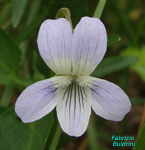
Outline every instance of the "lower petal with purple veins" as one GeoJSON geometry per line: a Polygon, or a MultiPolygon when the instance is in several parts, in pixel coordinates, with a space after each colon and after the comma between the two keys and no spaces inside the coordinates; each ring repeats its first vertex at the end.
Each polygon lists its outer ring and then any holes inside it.
{"type": "Polygon", "coordinates": [[[71,136],[80,136],[86,131],[88,124],[91,112],[90,89],[79,86],[74,80],[68,87],[64,88],[59,88],[58,93],[59,100],[56,109],[57,109],[57,113],[58,119],[63,130],[65,132],[71,136]]]}
{"type": "Polygon", "coordinates": [[[15,105],[15,111],[22,121],[26,123],[35,121],[41,118],[53,110],[57,103],[58,97],[56,96],[58,88],[61,86],[67,85],[70,82],[69,77],[61,76],[57,77],[55,77],[37,82],[26,88],[21,94],[18,98],[15,105]]]}
{"type": "Polygon", "coordinates": [[[113,83],[109,82],[105,80],[100,79],[88,76],[79,76],[77,79],[78,84],[82,85],[80,86],[85,86],[90,88],[91,92],[91,95],[92,107],[96,114],[108,120],[117,121],[121,121],[128,112],[130,111],[131,107],[131,103],[128,96],[126,94],[121,88],[113,83]]]}

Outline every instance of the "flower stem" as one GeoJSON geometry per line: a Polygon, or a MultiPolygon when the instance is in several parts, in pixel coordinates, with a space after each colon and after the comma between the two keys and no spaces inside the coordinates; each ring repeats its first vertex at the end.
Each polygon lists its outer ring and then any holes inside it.
{"type": "Polygon", "coordinates": [[[94,121],[92,117],[90,117],[89,125],[88,128],[87,132],[88,138],[90,145],[91,150],[95,150],[99,149],[98,140],[98,133],[95,127],[94,121]]]}
{"type": "Polygon", "coordinates": [[[62,131],[60,126],[59,123],[58,123],[55,134],[54,135],[52,142],[50,146],[49,150],[55,150],[57,147],[61,133],[62,131]]]}
{"type": "Polygon", "coordinates": [[[71,14],[69,9],[64,7],[64,8],[59,9],[59,10],[56,15],[56,19],[60,18],[65,17],[65,18],[70,24],[72,28],[72,33],[73,31],[73,27],[71,19],[71,14]]]}

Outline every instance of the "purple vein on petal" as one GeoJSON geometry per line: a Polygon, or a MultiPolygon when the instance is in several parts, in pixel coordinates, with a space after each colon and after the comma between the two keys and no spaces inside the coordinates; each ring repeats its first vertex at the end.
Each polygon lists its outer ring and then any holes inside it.
{"type": "MultiPolygon", "coordinates": [[[[37,94],[48,88],[48,89],[56,89],[54,87],[53,88],[51,88],[51,86],[57,85],[58,83],[53,84],[46,87],[42,89],[37,92],[37,94]],[[49,88],[50,87],[50,88],[49,88]]],[[[31,96],[28,100],[29,100],[36,95],[36,93],[31,96]]],[[[44,86],[45,84],[48,84],[48,83],[46,83],[40,86],[41,89],[41,86],[44,86]]],[[[24,105],[24,108],[27,103],[24,105]]],[[[35,90],[35,89],[34,89],[35,90]]]]}
{"type": "MultiPolygon", "coordinates": [[[[73,82],[71,85],[70,97],[69,106],[69,116],[70,116],[71,103],[72,99],[72,96],[73,92],[72,94],[73,90],[73,82]]],[[[69,118],[70,118],[71,117],[69,117],[69,118]]]]}
{"type": "MultiPolygon", "coordinates": [[[[63,100],[67,92],[67,98],[65,107],[66,108],[68,103],[69,97],[71,86],[70,84],[67,88],[67,89],[64,94],[63,98],[63,100]]],[[[65,109],[65,110],[66,110],[67,109],[65,109]]]]}
{"type": "MultiPolygon", "coordinates": [[[[94,98],[106,111],[112,115],[119,117],[115,114],[113,113],[112,113],[105,108],[104,107],[104,106],[99,103],[100,102],[96,100],[95,97],[94,98]]],[[[106,101],[101,95],[97,93],[94,89],[90,88],[92,91],[104,100],[106,101]]]]}
{"type": "Polygon", "coordinates": [[[80,86],[81,98],[82,96],[82,103],[84,109],[84,107],[83,96],[82,89],[80,86]]]}
{"type": "MultiPolygon", "coordinates": [[[[49,99],[48,103],[57,95],[55,93],[58,88],[57,88],[55,89],[52,91],[51,91],[43,96],[40,100],[39,102],[41,103],[41,100],[47,97],[48,95],[50,97],[50,95],[48,94],[53,93],[55,94],[51,97],[51,99],[49,99]]],[[[31,113],[34,107],[40,103],[37,103],[37,104],[33,106],[29,115],[31,114],[31,115],[35,113],[37,110],[32,113],[31,113]]],[[[46,106],[45,104],[44,106],[42,106],[39,110],[46,106]]]]}
{"type": "Polygon", "coordinates": [[[86,90],[83,86],[82,89],[86,97],[87,97],[85,90],[86,90]]]}
{"type": "Polygon", "coordinates": [[[118,101],[121,105],[121,102],[109,92],[105,89],[104,89],[98,85],[92,84],[93,86],[97,87],[98,90],[99,88],[105,91],[106,92],[115,99],[118,100],[118,101]]]}
{"type": "Polygon", "coordinates": [[[74,82],[73,84],[74,86],[74,117],[75,115],[76,103],[76,89],[77,83],[74,82]]]}
{"type": "MultiPolygon", "coordinates": [[[[82,110],[81,103],[81,99],[79,99],[83,97],[80,96],[80,88],[82,87],[78,86],[78,96],[79,106],[80,112],[83,111],[82,110]]],[[[80,113],[79,116],[80,119],[80,114],[82,113],[80,113]]]]}

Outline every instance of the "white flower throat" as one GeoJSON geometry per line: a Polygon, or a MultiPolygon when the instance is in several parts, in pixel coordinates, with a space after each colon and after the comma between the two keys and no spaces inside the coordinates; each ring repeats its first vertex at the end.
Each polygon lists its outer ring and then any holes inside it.
{"type": "Polygon", "coordinates": [[[71,75],[67,75],[67,78],[66,76],[62,76],[66,78],[62,78],[61,85],[59,86],[62,86],[64,88],[69,86],[73,84],[75,84],[81,87],[90,87],[90,84],[88,83],[89,79],[88,81],[89,77],[88,79],[89,75],[87,78],[87,76],[83,76],[71,75]]]}

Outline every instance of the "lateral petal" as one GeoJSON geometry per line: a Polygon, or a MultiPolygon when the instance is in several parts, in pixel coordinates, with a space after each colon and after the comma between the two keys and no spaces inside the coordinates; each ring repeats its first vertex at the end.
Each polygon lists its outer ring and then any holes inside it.
{"type": "Polygon", "coordinates": [[[89,75],[93,72],[96,67],[100,62],[104,56],[107,46],[107,37],[106,30],[102,22],[97,18],[83,17],[77,25],[74,31],[72,42],[70,45],[70,50],[72,51],[72,55],[73,73],[71,74],[76,75],[89,75]]]}
{"type": "Polygon", "coordinates": [[[55,77],[37,82],[31,85],[24,90],[18,98],[15,105],[15,111],[16,113],[21,119],[24,123],[31,122],[35,121],[41,118],[53,110],[57,103],[56,93],[58,88],[58,87],[62,85],[61,81],[67,81],[67,77],[59,76],[61,77],[55,77]]]}
{"type": "Polygon", "coordinates": [[[121,121],[128,112],[130,111],[131,107],[131,103],[128,97],[124,91],[118,86],[113,83],[109,82],[108,81],[92,77],[86,76],[82,76],[81,78],[80,76],[78,81],[81,83],[81,82],[90,87],[91,91],[92,99],[92,107],[96,114],[108,120],[117,121],[121,121]]]}
{"type": "Polygon", "coordinates": [[[37,41],[39,50],[41,56],[44,60],[47,65],[57,74],[70,74],[71,72],[71,56],[68,46],[71,40],[72,36],[72,31],[71,27],[69,23],[66,19],[62,18],[59,19],[55,20],[53,20],[49,19],[44,21],[41,26],[39,32],[37,41]]]}
{"type": "Polygon", "coordinates": [[[58,96],[59,98],[58,103],[56,108],[57,110],[57,114],[62,130],[71,136],[80,136],[86,131],[88,124],[91,112],[90,93],[90,89],[86,88],[83,88],[79,86],[78,85],[76,82],[73,82],[72,84],[65,88],[59,88],[59,92],[58,96]]]}

